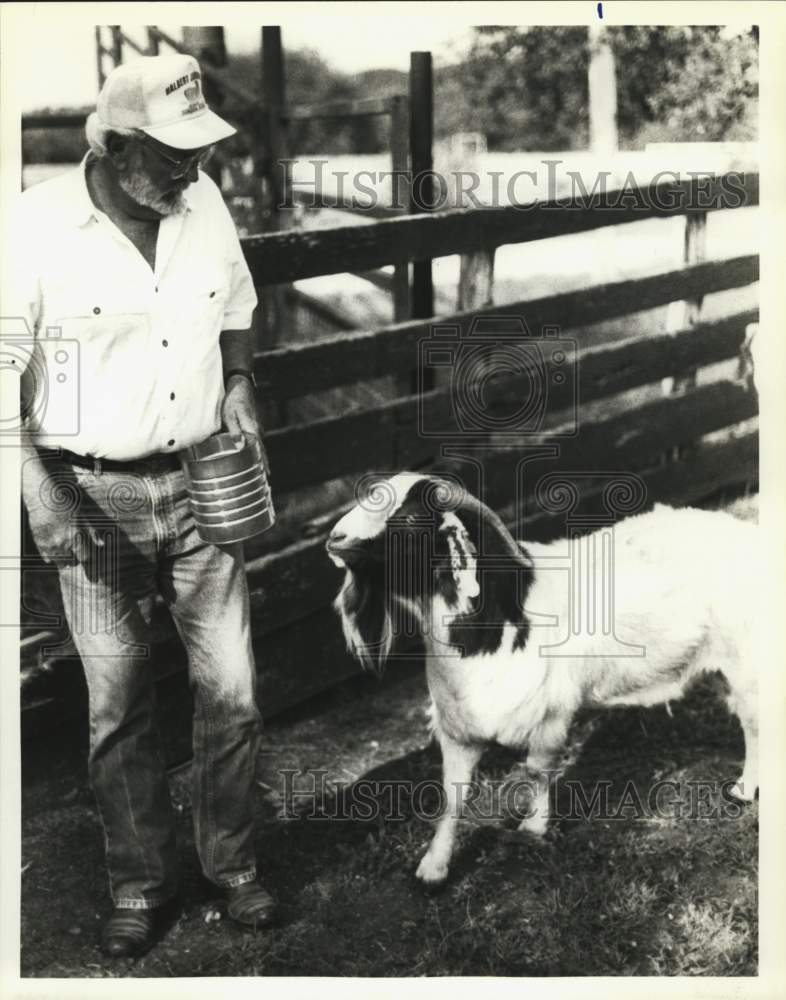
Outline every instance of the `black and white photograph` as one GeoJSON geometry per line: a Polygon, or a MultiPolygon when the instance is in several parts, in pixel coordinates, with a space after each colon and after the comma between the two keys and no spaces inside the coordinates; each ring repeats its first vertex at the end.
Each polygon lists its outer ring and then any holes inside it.
{"type": "Polygon", "coordinates": [[[784,818],[776,746],[783,750],[783,418],[782,266],[769,242],[784,237],[784,119],[763,67],[786,37],[777,3],[3,4],[1,396],[3,487],[3,995],[108,996],[114,980],[154,980],[162,995],[189,980],[285,991],[288,979],[355,981],[491,980],[518,990],[631,979],[629,992],[669,978],[680,996],[773,996],[762,977],[784,966],[772,902],[785,891],[782,859],[767,860],[784,818]]]}

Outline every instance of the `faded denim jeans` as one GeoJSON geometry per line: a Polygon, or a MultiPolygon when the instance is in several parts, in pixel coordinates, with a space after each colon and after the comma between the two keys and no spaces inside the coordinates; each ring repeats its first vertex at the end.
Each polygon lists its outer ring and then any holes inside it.
{"type": "Polygon", "coordinates": [[[52,479],[73,495],[75,531],[80,520],[87,520],[105,541],[86,562],[58,570],[64,605],[74,641],[83,663],[89,692],[90,735],[89,770],[105,832],[111,894],[116,907],[151,908],[162,904],[178,890],[174,818],[154,714],[154,678],[151,644],[151,616],[156,592],[164,597],[188,655],[190,683],[194,698],[192,799],[196,845],[204,874],[219,887],[235,886],[256,879],[251,802],[259,731],[249,616],[249,599],[241,544],[219,547],[200,540],[190,513],[182,472],[167,470],[152,460],[149,474],[88,470],[61,463],[52,479]]]}

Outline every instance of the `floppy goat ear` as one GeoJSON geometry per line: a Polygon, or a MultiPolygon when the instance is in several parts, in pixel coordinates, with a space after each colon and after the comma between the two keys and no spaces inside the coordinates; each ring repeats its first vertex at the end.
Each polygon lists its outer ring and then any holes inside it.
{"type": "Polygon", "coordinates": [[[361,664],[363,668],[381,673],[391,648],[393,635],[391,617],[388,609],[383,577],[378,574],[379,578],[355,569],[346,571],[344,583],[335,601],[335,607],[339,613],[348,650],[361,664]]]}
{"type": "Polygon", "coordinates": [[[480,594],[480,588],[477,572],[476,549],[464,524],[454,513],[450,512],[443,515],[443,519],[438,532],[440,538],[445,540],[450,563],[449,570],[443,570],[441,574],[441,589],[449,604],[456,604],[461,613],[468,613],[472,607],[472,600],[480,594]]]}

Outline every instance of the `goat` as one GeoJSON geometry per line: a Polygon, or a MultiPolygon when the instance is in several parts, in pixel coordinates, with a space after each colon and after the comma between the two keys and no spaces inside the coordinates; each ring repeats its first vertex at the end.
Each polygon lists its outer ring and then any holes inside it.
{"type": "MultiPolygon", "coordinates": [[[[394,614],[408,615],[423,635],[435,733],[441,747],[446,808],[416,873],[421,882],[435,886],[446,879],[464,796],[485,746],[493,742],[512,748],[528,748],[527,768],[538,779],[534,807],[518,829],[540,836],[547,830],[549,787],[575,713],[582,707],[656,704],[678,698],[695,675],[720,668],[730,683],[729,707],[740,717],[746,745],[745,765],[732,794],[743,800],[753,799],[757,785],[757,701],[752,644],[757,581],[753,569],[758,541],[757,529],[724,513],[664,507],[620,521],[613,529],[614,635],[597,627],[571,634],[571,587],[548,564],[564,564],[567,540],[546,545],[518,543],[491,509],[446,479],[404,472],[381,482],[337,523],[325,544],[330,557],[346,574],[335,603],[349,649],[364,666],[381,670],[394,642],[394,614]]],[[[596,551],[591,537],[586,552],[596,551]]]]}

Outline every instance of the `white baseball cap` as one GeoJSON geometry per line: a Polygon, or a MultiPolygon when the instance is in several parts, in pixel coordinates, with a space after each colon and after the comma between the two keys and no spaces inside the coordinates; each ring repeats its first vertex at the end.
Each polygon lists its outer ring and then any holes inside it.
{"type": "Polygon", "coordinates": [[[102,124],[111,127],[139,129],[164,144],[177,149],[195,149],[215,143],[236,133],[236,129],[208,108],[202,92],[202,77],[198,63],[192,56],[181,54],[144,56],[117,67],[108,75],[98,97],[97,114],[102,124]]]}

